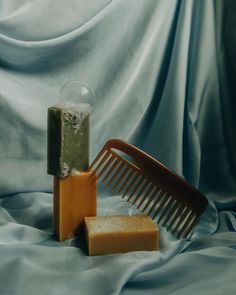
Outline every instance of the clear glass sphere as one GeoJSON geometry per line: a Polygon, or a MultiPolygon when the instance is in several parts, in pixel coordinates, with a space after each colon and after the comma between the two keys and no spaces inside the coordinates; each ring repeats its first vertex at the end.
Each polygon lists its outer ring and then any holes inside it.
{"type": "Polygon", "coordinates": [[[65,105],[69,107],[77,107],[81,108],[82,107],[91,109],[93,106],[95,101],[95,97],[94,93],[89,87],[89,86],[82,82],[77,80],[72,80],[63,85],[61,92],[59,104],[65,105]]]}

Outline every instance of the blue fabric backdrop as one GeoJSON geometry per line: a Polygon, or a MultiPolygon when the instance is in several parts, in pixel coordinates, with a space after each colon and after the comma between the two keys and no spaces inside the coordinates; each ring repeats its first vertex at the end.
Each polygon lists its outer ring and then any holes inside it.
{"type": "MultiPolygon", "coordinates": [[[[233,0],[87,0],[50,1],[46,0],[0,0],[0,208],[0,293],[4,295],[59,294],[128,294],[235,294],[236,246],[236,214],[236,181],[235,90],[236,64],[235,60],[236,40],[236,6],[233,0]],[[159,252],[136,252],[91,258],[85,255],[79,240],[74,239],[61,243],[55,241],[52,235],[52,178],[46,174],[46,142],[47,108],[59,101],[61,87],[70,80],[79,80],[89,85],[97,95],[91,117],[91,137],[90,154],[92,160],[108,138],[121,138],[135,144],[181,175],[205,193],[210,200],[209,206],[189,239],[178,240],[162,229],[161,234],[161,247],[159,252]]],[[[117,197],[106,197],[101,192],[99,196],[99,214],[116,213],[117,197]]]]}

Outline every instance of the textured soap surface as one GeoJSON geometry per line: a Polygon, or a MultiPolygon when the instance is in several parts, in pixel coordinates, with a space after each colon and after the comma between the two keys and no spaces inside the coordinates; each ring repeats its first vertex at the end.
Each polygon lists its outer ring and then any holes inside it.
{"type": "Polygon", "coordinates": [[[85,228],[88,250],[88,254],[91,256],[96,255],[120,253],[132,251],[150,251],[159,249],[159,229],[149,216],[140,215],[128,216],[121,215],[123,216],[107,216],[85,217],[85,228]]]}
{"type": "Polygon", "coordinates": [[[59,242],[77,235],[80,233],[83,226],[85,216],[95,216],[97,203],[96,194],[97,182],[95,173],[89,172],[84,172],[62,178],[58,177],[54,177],[54,232],[59,242]]]}
{"type": "Polygon", "coordinates": [[[64,177],[70,174],[72,170],[84,171],[88,168],[89,162],[89,112],[84,110],[79,110],[79,108],[75,108],[55,105],[55,106],[48,108],[48,174],[64,177]]]}

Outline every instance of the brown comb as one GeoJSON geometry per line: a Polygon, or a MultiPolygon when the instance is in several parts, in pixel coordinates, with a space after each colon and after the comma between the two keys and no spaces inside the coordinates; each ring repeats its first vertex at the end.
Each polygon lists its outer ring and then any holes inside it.
{"type": "Polygon", "coordinates": [[[120,194],[129,202],[143,212],[147,214],[158,223],[165,227],[178,237],[184,237],[188,236],[200,216],[206,208],[208,203],[207,198],[199,191],[188,183],[181,177],[169,169],[161,163],[136,147],[121,140],[117,139],[111,139],[104,146],[90,166],[88,170],[93,170],[97,175],[97,179],[101,179],[102,183],[109,187],[111,191],[120,194]],[[120,154],[123,153],[124,157],[120,154]]]}

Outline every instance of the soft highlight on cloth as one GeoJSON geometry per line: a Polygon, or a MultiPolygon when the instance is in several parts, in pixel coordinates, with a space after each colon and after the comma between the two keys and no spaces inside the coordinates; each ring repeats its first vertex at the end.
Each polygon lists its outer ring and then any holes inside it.
{"type": "MultiPolygon", "coordinates": [[[[235,129],[236,123],[234,100],[236,68],[235,64],[235,18],[236,6],[234,0],[99,0],[70,0],[66,1],[46,0],[0,0],[0,244],[0,284],[1,294],[72,294],[130,295],[148,294],[231,294],[235,293],[236,243],[235,229],[236,183],[235,129]],[[121,138],[136,145],[166,165],[202,191],[210,200],[209,205],[190,238],[178,240],[162,229],[160,233],[160,252],[135,252],[97,257],[86,257],[80,239],[74,239],[61,243],[55,241],[52,234],[52,177],[46,174],[47,144],[47,108],[59,102],[61,86],[71,80],[79,80],[92,89],[96,98],[91,114],[90,161],[94,158],[107,140],[111,138],[121,138]]],[[[99,194],[98,213],[102,215],[114,214],[120,201],[119,196],[108,196],[102,190],[99,194]]]]}

